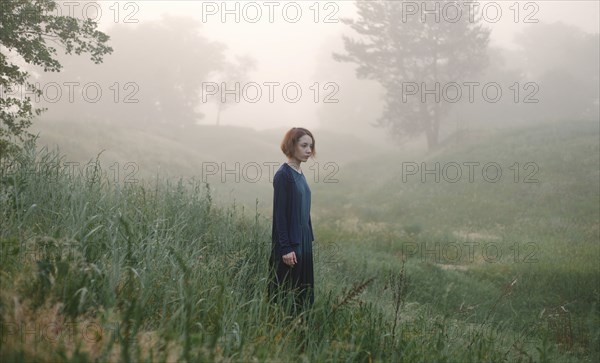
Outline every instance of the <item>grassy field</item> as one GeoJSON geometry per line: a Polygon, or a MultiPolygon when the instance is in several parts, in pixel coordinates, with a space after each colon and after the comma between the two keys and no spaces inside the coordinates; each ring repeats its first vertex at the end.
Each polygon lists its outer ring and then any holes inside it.
{"type": "MultiPolygon", "coordinates": [[[[76,163],[83,169],[97,160],[103,172],[108,178],[118,182],[152,183],[158,175],[161,179],[176,182],[182,177],[185,183],[196,180],[209,183],[215,203],[225,207],[235,202],[250,209],[249,216],[254,213],[256,198],[260,201],[259,210],[266,214],[272,207],[272,196],[273,190],[269,173],[274,174],[273,166],[285,162],[286,158],[280,150],[280,142],[287,128],[257,131],[251,128],[232,126],[197,125],[184,128],[174,128],[167,125],[132,125],[125,120],[104,123],[87,121],[76,122],[57,120],[41,120],[34,124],[33,132],[39,135],[38,148],[46,147],[50,150],[58,150],[69,162],[76,163]],[[260,175],[255,182],[256,171],[254,167],[244,168],[252,162],[259,166],[260,175]]],[[[314,170],[324,176],[330,175],[334,169],[323,167],[327,162],[339,165],[369,157],[397,148],[379,143],[376,147],[354,135],[314,129],[317,135],[317,164],[311,163],[314,170]],[[353,145],[353,153],[342,152],[349,144],[353,145]]]]}
{"type": "Polygon", "coordinates": [[[266,302],[267,263],[271,237],[269,205],[255,208],[254,213],[241,212],[239,205],[223,205],[202,182],[155,178],[127,184],[101,173],[84,176],[64,168],[65,155],[31,147],[12,164],[2,164],[0,198],[0,322],[2,326],[0,357],[3,362],[110,361],[136,362],[151,361],[356,361],[360,362],[419,361],[477,362],[481,361],[594,362],[600,358],[600,239],[600,160],[598,123],[579,122],[500,131],[473,142],[448,146],[438,153],[425,156],[387,153],[341,164],[336,183],[312,183],[316,289],[315,305],[302,321],[287,316],[283,307],[266,302]],[[459,179],[451,167],[480,163],[471,181],[465,167],[459,179]],[[439,172],[424,175],[409,172],[409,167],[432,168],[440,162],[439,172]],[[482,174],[483,165],[495,163],[503,170],[499,180],[493,166],[482,174]]]}

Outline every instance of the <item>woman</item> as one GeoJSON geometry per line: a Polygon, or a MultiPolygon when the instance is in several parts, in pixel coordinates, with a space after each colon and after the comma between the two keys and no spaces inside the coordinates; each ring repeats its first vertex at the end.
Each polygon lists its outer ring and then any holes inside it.
{"type": "Polygon", "coordinates": [[[281,145],[281,149],[288,159],[287,163],[283,163],[274,175],[273,184],[274,190],[272,240],[272,248],[269,263],[271,270],[271,280],[269,286],[269,294],[270,298],[283,291],[292,291],[294,295],[294,312],[314,303],[314,288],[312,242],[314,239],[310,215],[311,199],[311,192],[300,164],[307,161],[309,157],[315,157],[315,141],[311,132],[303,128],[292,128],[285,135],[281,145]]]}

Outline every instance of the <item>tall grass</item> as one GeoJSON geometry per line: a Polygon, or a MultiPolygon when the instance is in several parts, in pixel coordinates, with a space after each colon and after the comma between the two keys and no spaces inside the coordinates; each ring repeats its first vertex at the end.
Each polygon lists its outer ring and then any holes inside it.
{"type": "Polygon", "coordinates": [[[254,218],[247,218],[235,205],[225,208],[215,206],[209,185],[191,181],[172,182],[158,178],[136,184],[115,183],[95,169],[82,174],[63,167],[66,159],[57,151],[39,150],[31,143],[17,159],[2,163],[0,198],[0,241],[2,250],[0,308],[2,331],[0,357],[4,362],[107,361],[133,362],[154,361],[422,361],[577,360],[591,356],[589,352],[559,351],[558,346],[541,339],[550,335],[541,333],[530,343],[521,339],[523,332],[484,320],[477,324],[456,314],[434,312],[416,298],[415,271],[434,274],[418,261],[409,260],[405,267],[385,257],[374,267],[352,255],[353,249],[337,251],[336,260],[318,259],[331,253],[327,241],[315,241],[317,285],[315,305],[299,319],[286,314],[293,298],[286,296],[281,306],[267,302],[268,260],[271,242],[271,225],[261,220],[258,208],[254,218]],[[391,289],[384,288],[385,281],[393,285],[391,289]]]}

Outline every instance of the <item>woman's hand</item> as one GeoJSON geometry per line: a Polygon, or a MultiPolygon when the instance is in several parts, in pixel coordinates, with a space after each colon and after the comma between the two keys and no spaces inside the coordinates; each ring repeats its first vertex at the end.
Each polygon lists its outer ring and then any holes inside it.
{"type": "Polygon", "coordinates": [[[296,256],[294,251],[293,251],[289,253],[283,256],[282,255],[283,261],[284,263],[292,267],[297,263],[297,261],[296,256]]]}

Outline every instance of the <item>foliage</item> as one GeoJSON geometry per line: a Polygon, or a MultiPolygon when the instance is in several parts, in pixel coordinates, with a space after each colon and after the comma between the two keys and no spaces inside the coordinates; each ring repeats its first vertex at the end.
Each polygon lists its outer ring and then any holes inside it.
{"type": "Polygon", "coordinates": [[[73,17],[53,14],[58,6],[55,1],[47,0],[26,1],[22,0],[3,0],[0,6],[0,47],[4,49],[0,54],[0,112],[0,157],[14,147],[14,141],[21,141],[31,136],[27,131],[34,116],[42,114],[43,109],[35,108],[30,96],[23,96],[29,94],[40,96],[42,92],[36,84],[28,81],[30,74],[19,65],[11,56],[19,57],[27,64],[42,67],[44,72],[58,72],[63,68],[56,58],[57,50],[54,44],[63,47],[66,54],[76,54],[89,53],[91,60],[97,64],[102,62],[104,55],[112,52],[112,48],[106,45],[110,37],[96,29],[98,25],[90,19],[77,19],[73,17]]]}
{"type": "MultiPolygon", "coordinates": [[[[422,244],[441,240],[429,232],[429,222],[418,235],[390,236],[383,232],[317,231],[315,244],[315,275],[323,277],[317,285],[315,307],[297,320],[288,316],[283,308],[266,301],[266,281],[271,227],[257,212],[254,218],[245,218],[235,206],[217,208],[207,185],[190,182],[117,183],[95,172],[84,176],[63,168],[64,156],[32,147],[19,154],[19,164],[4,172],[0,190],[0,286],[0,322],[4,328],[0,351],[1,361],[282,361],[364,361],[595,361],[598,355],[597,266],[597,257],[590,253],[575,257],[575,251],[561,252],[558,241],[549,240],[535,264],[514,262],[511,255],[495,264],[464,264],[465,270],[443,268],[416,255],[399,256],[405,243],[422,244]],[[328,250],[337,240],[343,249],[328,250]],[[586,262],[571,267],[573,257],[586,262]]],[[[580,232],[579,244],[585,249],[591,242],[580,232]]],[[[507,252],[512,240],[499,245],[507,252]]]]}
{"type": "Polygon", "coordinates": [[[205,36],[200,22],[188,16],[163,15],[160,19],[144,21],[134,25],[123,21],[110,27],[111,44],[115,50],[114,54],[102,64],[91,71],[88,63],[81,59],[72,57],[61,61],[65,69],[59,74],[45,73],[41,77],[44,83],[77,82],[81,85],[95,85],[104,93],[91,101],[79,96],[71,102],[56,102],[47,114],[48,119],[75,121],[113,122],[118,125],[126,125],[146,128],[160,125],[172,128],[189,128],[205,117],[201,107],[205,83],[216,73],[230,65],[225,60],[225,44],[210,40],[205,36]]]}
{"type": "MultiPolygon", "coordinates": [[[[475,75],[487,65],[487,47],[490,31],[481,25],[481,17],[471,20],[469,16],[462,16],[455,22],[437,19],[430,14],[423,22],[420,16],[406,17],[405,10],[405,1],[375,1],[357,0],[359,20],[343,19],[343,23],[347,24],[361,36],[358,40],[344,36],[346,54],[332,54],[336,61],[357,63],[356,75],[360,78],[376,79],[386,90],[384,112],[377,122],[379,126],[388,127],[394,136],[426,134],[430,150],[437,147],[439,134],[440,123],[449,111],[451,103],[431,97],[423,99],[423,89],[454,82],[463,83],[466,77],[475,75]],[[405,88],[408,83],[413,83],[419,87],[420,92],[410,97],[404,97],[408,93],[405,88]]],[[[450,1],[435,1],[441,8],[450,1]]]]}

